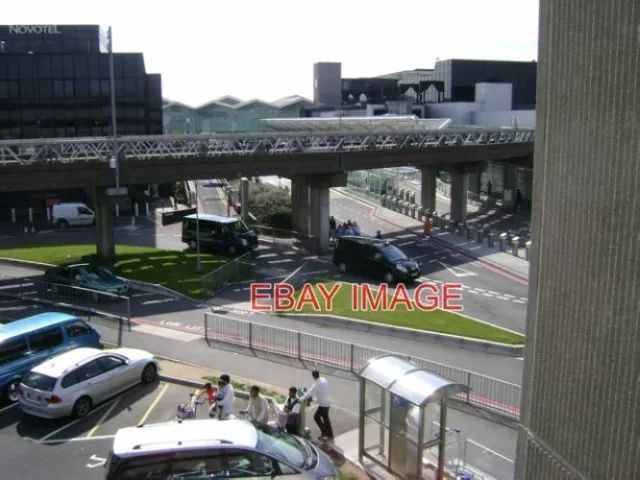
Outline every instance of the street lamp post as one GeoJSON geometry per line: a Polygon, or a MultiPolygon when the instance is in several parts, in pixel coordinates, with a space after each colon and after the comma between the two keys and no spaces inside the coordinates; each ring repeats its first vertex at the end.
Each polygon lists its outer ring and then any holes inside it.
{"type": "Polygon", "coordinates": [[[116,196],[116,217],[119,217],[119,204],[120,186],[119,169],[118,148],[117,129],[116,108],[115,85],[114,57],[113,50],[113,42],[112,27],[108,26],[108,44],[109,66],[110,88],[111,119],[112,127],[112,145],[113,155],[110,163],[110,167],[115,170],[116,196]]]}
{"type": "Polygon", "coordinates": [[[198,185],[198,181],[196,178],[195,183],[196,210],[196,254],[197,252],[196,261],[196,269],[197,273],[200,273],[201,269],[200,239],[199,216],[199,206],[198,185]]]}

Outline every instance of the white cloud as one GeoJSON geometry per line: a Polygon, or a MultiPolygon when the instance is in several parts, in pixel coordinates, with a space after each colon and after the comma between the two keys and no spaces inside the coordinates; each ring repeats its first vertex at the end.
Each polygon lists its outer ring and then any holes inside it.
{"type": "Polygon", "coordinates": [[[293,94],[312,95],[312,64],[319,61],[338,61],[343,63],[343,77],[362,77],[415,68],[432,68],[436,58],[463,58],[529,60],[537,59],[538,0],[446,0],[406,0],[400,3],[351,0],[296,1],[292,0],[235,0],[231,2],[216,0],[191,0],[180,2],[168,2],[144,0],[112,0],[103,4],[78,0],[32,0],[28,2],[9,2],[3,6],[2,23],[7,24],[90,24],[113,25],[115,51],[140,51],[144,53],[148,72],[162,73],[164,96],[190,104],[199,104],[227,93],[245,99],[256,97],[271,100],[293,94]]]}

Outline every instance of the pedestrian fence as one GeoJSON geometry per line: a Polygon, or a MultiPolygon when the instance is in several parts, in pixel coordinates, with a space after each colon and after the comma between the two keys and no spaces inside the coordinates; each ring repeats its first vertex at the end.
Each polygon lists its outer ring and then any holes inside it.
{"type": "Polygon", "coordinates": [[[302,232],[285,230],[269,226],[250,224],[250,228],[255,231],[260,238],[261,241],[288,246],[306,247],[313,246],[313,236],[306,234],[302,232]]]}
{"type": "Polygon", "coordinates": [[[458,402],[482,409],[512,420],[518,420],[521,391],[520,386],[469,371],[420,358],[306,333],[255,323],[233,319],[212,313],[206,312],[204,316],[205,337],[208,343],[244,348],[254,352],[259,352],[267,356],[285,358],[327,367],[333,371],[346,373],[351,378],[371,359],[390,354],[404,358],[424,369],[470,387],[471,392],[459,395],[454,399],[458,402]]]}
{"type": "Polygon", "coordinates": [[[228,284],[239,280],[249,275],[253,272],[255,265],[252,260],[253,252],[248,252],[227,263],[215,270],[203,276],[201,279],[202,290],[209,296],[214,294],[228,284]]]}
{"type": "Polygon", "coordinates": [[[22,278],[11,277],[0,275],[0,297],[11,298],[40,304],[53,307],[57,310],[70,311],[84,318],[90,322],[111,328],[118,329],[118,345],[122,344],[122,335],[124,331],[131,331],[131,310],[130,297],[83,288],[47,282],[26,277],[22,278]]]}

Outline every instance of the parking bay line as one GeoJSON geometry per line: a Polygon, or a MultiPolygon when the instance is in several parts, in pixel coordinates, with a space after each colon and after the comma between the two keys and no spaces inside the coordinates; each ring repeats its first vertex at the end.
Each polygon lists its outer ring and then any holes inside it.
{"type": "Polygon", "coordinates": [[[143,425],[153,410],[157,405],[163,396],[170,385],[169,383],[166,383],[162,388],[161,390],[154,400],[148,408],[142,418],[138,424],[138,426],[139,426],[143,425]]]}
{"type": "Polygon", "coordinates": [[[89,415],[76,419],[69,423],[55,430],[35,441],[37,443],[41,443],[49,439],[57,434],[78,423],[85,419],[89,416],[96,413],[101,410],[111,405],[111,402],[101,405],[93,410],[89,415]]]}
{"type": "Polygon", "coordinates": [[[41,441],[37,442],[37,443],[45,445],[52,444],[75,442],[91,441],[96,440],[104,440],[111,439],[115,438],[115,435],[103,435],[101,436],[94,436],[89,438],[87,437],[78,437],[58,439],[53,439],[41,441]]]}
{"type": "Polygon", "coordinates": [[[84,438],[91,438],[100,427],[104,421],[106,421],[117,405],[122,397],[118,397],[106,411],[95,425],[87,434],[84,438]]]}
{"type": "Polygon", "coordinates": [[[18,402],[11,404],[1,409],[0,408],[0,413],[1,413],[11,408],[18,406],[18,402]]]}

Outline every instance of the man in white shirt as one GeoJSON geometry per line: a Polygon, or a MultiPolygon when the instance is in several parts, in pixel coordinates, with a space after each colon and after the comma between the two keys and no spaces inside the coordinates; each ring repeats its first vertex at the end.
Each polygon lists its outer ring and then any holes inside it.
{"type": "Polygon", "coordinates": [[[304,396],[299,401],[304,404],[305,401],[311,398],[315,395],[318,405],[314,415],[314,419],[320,430],[321,434],[318,440],[332,440],[334,436],[330,419],[329,418],[329,410],[331,406],[331,399],[329,385],[327,381],[322,377],[316,369],[312,373],[314,383],[304,396]]]}
{"type": "Polygon", "coordinates": [[[234,413],[234,407],[235,393],[230,381],[229,375],[225,374],[220,376],[219,383],[220,388],[218,392],[217,399],[218,419],[223,419],[234,413]]]}
{"type": "Polygon", "coordinates": [[[268,424],[268,400],[260,394],[260,387],[255,385],[250,388],[250,396],[248,408],[244,410],[240,412],[246,414],[248,413],[252,421],[264,424],[268,424]]]}

